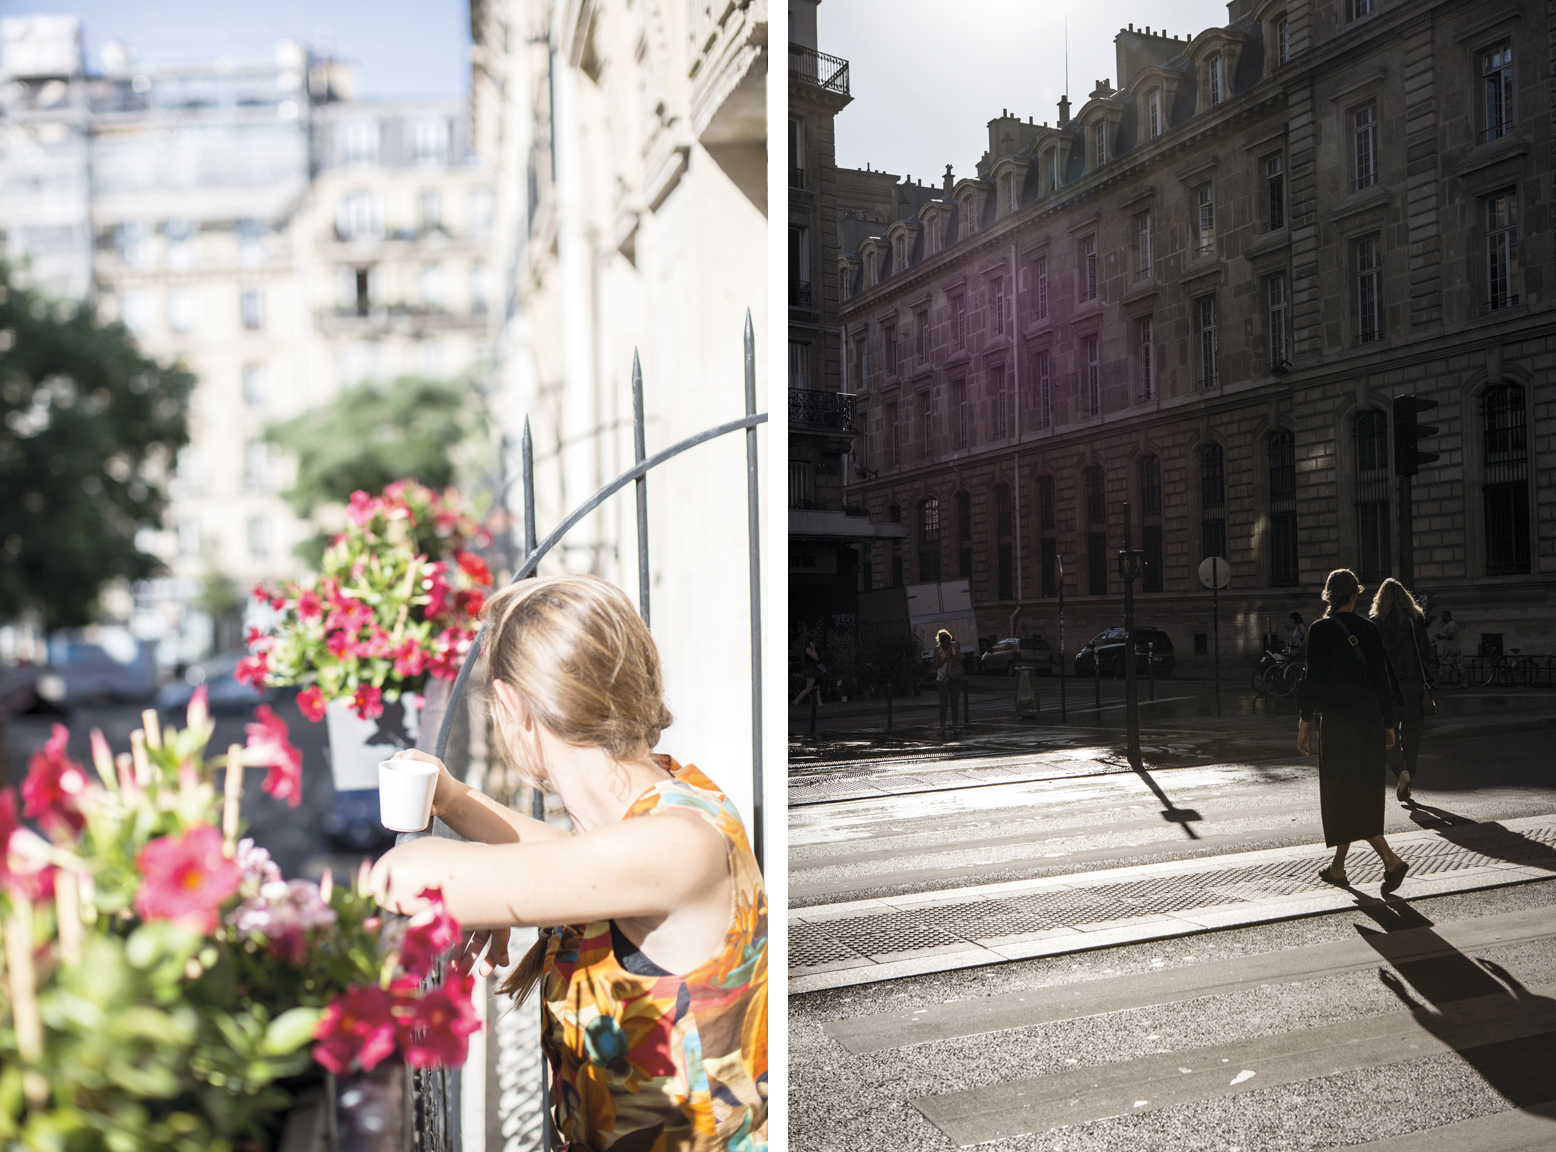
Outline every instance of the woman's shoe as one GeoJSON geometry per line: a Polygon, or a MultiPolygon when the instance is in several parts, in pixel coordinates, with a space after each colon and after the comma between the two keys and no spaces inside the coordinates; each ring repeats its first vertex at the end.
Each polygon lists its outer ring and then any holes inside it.
{"type": "Polygon", "coordinates": [[[1348,878],[1344,877],[1337,877],[1332,874],[1332,866],[1320,870],[1317,875],[1320,880],[1335,887],[1349,888],[1348,878]]]}
{"type": "Polygon", "coordinates": [[[1396,792],[1397,799],[1403,803],[1409,801],[1411,796],[1411,774],[1408,769],[1402,771],[1399,776],[1396,792]]]}
{"type": "Polygon", "coordinates": [[[1384,878],[1381,888],[1381,893],[1386,896],[1397,890],[1402,884],[1409,866],[1407,861],[1401,860],[1395,869],[1385,869],[1384,878]]]}

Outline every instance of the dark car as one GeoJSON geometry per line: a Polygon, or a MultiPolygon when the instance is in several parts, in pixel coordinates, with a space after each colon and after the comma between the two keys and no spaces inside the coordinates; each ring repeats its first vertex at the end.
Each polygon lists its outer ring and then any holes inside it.
{"type": "Polygon", "coordinates": [[[982,656],[979,669],[983,674],[998,675],[1017,675],[1022,669],[1045,675],[1055,675],[1057,666],[1054,652],[1043,639],[1036,637],[1012,638],[1002,639],[993,645],[982,656]]]}
{"type": "MultiPolygon", "coordinates": [[[[1127,633],[1123,627],[1109,629],[1095,637],[1076,654],[1074,668],[1077,676],[1093,676],[1099,665],[1101,675],[1115,677],[1122,676],[1126,670],[1123,663],[1127,633]]],[[[1164,631],[1150,627],[1135,627],[1137,675],[1150,675],[1154,663],[1154,675],[1164,677],[1171,676],[1175,663],[1172,641],[1164,631]]]]}

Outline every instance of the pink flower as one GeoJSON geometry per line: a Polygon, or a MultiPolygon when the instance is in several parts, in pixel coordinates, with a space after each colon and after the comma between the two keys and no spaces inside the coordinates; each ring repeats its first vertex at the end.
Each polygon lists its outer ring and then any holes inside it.
{"type": "Polygon", "coordinates": [[[356,654],[356,645],[352,634],[342,629],[329,633],[326,642],[327,650],[338,659],[343,660],[356,654]]]}
{"type": "Polygon", "coordinates": [[[268,672],[268,652],[260,651],[239,661],[234,673],[234,678],[258,691],[263,691],[266,685],[266,679],[268,672]]]}
{"type": "Polygon", "coordinates": [[[369,684],[363,684],[358,687],[352,698],[353,705],[359,718],[365,720],[374,718],[382,714],[383,710],[381,689],[369,684]]]}
{"type": "Polygon", "coordinates": [[[263,790],[278,799],[284,799],[295,809],[301,801],[302,757],[300,750],[290,743],[287,725],[268,705],[262,704],[256,709],[255,716],[258,723],[246,724],[247,750],[256,754],[249,762],[269,763],[270,770],[262,784],[263,790]]]}
{"type": "Polygon", "coordinates": [[[396,1024],[392,1010],[394,1000],[388,992],[375,986],[353,986],[332,1001],[321,1017],[313,1036],[319,1042],[313,1049],[314,1059],[336,1075],[345,1075],[356,1063],[364,1070],[370,1070],[396,1050],[396,1024]]]}
{"type": "Polygon", "coordinates": [[[391,656],[393,649],[389,636],[381,626],[374,624],[371,628],[368,638],[359,645],[359,654],[371,658],[381,658],[391,656]]]}
{"type": "Polygon", "coordinates": [[[324,697],[321,689],[315,685],[310,685],[299,692],[296,701],[299,708],[307,719],[316,723],[324,719],[326,713],[324,697]]]}
{"type": "Polygon", "coordinates": [[[419,979],[429,973],[438,961],[459,941],[461,932],[459,923],[448,913],[439,889],[427,888],[419,894],[433,903],[410,919],[401,946],[401,965],[407,973],[419,979]]]}
{"type": "Polygon", "coordinates": [[[12,835],[20,825],[18,818],[16,792],[10,787],[0,788],[0,887],[8,886],[10,879],[9,856],[9,846],[12,835]]]}
{"type": "Polygon", "coordinates": [[[370,497],[365,491],[359,490],[352,494],[346,513],[348,520],[357,527],[361,527],[368,523],[381,509],[380,501],[370,497]]]}
{"type": "Polygon", "coordinates": [[[466,629],[446,628],[433,643],[432,652],[428,659],[428,671],[435,677],[452,680],[456,678],[463,659],[470,647],[474,633],[466,629]]]}
{"type": "Polygon", "coordinates": [[[393,653],[395,659],[394,672],[398,678],[407,679],[420,675],[425,669],[426,655],[416,642],[408,639],[393,653]]]}
{"type": "Polygon", "coordinates": [[[471,552],[460,552],[457,557],[459,567],[475,584],[490,586],[493,581],[488,567],[482,558],[471,552]]]}
{"type": "Polygon", "coordinates": [[[144,879],[135,897],[135,906],[144,921],[171,920],[210,933],[219,923],[218,906],[237,891],[242,877],[238,865],[222,854],[222,834],[213,826],[201,824],[188,829],[182,836],[164,836],[147,843],[135,862],[144,879]]]}
{"type": "Polygon", "coordinates": [[[446,1067],[463,1065],[468,1055],[468,1036],[481,1028],[481,1021],[472,1001],[473,976],[451,974],[441,985],[408,1004],[401,1018],[401,1039],[407,1063],[414,1067],[446,1067]]]}
{"type": "Polygon", "coordinates": [[[87,777],[81,765],[68,758],[65,752],[69,737],[68,729],[56,722],[45,748],[30,757],[28,775],[21,787],[25,818],[38,820],[56,838],[75,836],[85,825],[85,819],[79,809],[79,801],[87,786],[87,777]]]}
{"type": "Polygon", "coordinates": [[[267,603],[270,599],[270,593],[262,583],[257,583],[253,588],[251,593],[255,601],[261,603],[267,603]]]}
{"type": "Polygon", "coordinates": [[[251,626],[245,634],[245,645],[256,651],[268,651],[273,642],[273,637],[257,627],[251,626]]]}
{"type": "Polygon", "coordinates": [[[423,588],[427,591],[429,599],[425,612],[426,619],[431,620],[446,614],[450,611],[453,590],[444,577],[446,566],[440,562],[428,566],[427,577],[423,582],[423,588]]]}
{"type": "Polygon", "coordinates": [[[320,596],[315,592],[305,590],[298,595],[296,602],[296,609],[299,619],[306,621],[319,618],[323,615],[323,602],[320,596]]]}
{"type": "Polygon", "coordinates": [[[227,919],[238,932],[259,934],[264,937],[272,954],[289,964],[300,965],[308,958],[308,934],[317,928],[335,925],[337,914],[324,903],[318,885],[306,880],[281,881],[277,872],[276,878],[262,883],[259,893],[246,899],[227,919]]]}

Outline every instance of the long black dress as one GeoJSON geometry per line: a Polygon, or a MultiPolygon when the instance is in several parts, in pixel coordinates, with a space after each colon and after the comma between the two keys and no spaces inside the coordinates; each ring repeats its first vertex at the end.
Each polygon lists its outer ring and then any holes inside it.
{"type": "Polygon", "coordinates": [[[1312,724],[1317,719],[1320,751],[1319,769],[1321,813],[1326,843],[1330,847],[1367,839],[1382,834],[1384,828],[1385,758],[1385,731],[1395,723],[1393,689],[1380,632],[1374,622],[1353,613],[1335,613],[1314,622],[1309,632],[1307,671],[1297,696],[1302,719],[1312,724]],[[1359,644],[1353,650],[1340,618],[1359,644]]]}

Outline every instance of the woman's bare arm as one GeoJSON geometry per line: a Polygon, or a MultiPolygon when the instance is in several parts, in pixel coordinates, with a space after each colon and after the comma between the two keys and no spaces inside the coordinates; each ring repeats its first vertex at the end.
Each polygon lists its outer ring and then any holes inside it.
{"type": "Polygon", "coordinates": [[[570,834],[508,808],[470,786],[454,778],[437,758],[419,750],[403,750],[395,758],[416,760],[438,765],[439,773],[433,805],[433,814],[464,839],[482,844],[503,844],[568,838],[570,834]]]}

